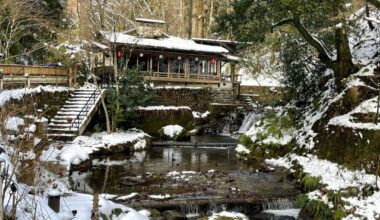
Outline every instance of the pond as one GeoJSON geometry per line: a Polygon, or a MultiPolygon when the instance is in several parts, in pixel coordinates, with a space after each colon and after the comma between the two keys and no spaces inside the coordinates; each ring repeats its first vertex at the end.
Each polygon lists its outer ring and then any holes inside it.
{"type": "MultiPolygon", "coordinates": [[[[188,216],[194,212],[198,215],[206,214],[212,211],[218,211],[226,209],[241,211],[251,217],[262,212],[266,205],[281,199],[293,199],[298,192],[292,180],[288,180],[286,173],[281,170],[270,170],[263,168],[261,164],[249,163],[238,159],[233,148],[216,146],[210,147],[152,147],[145,151],[132,153],[125,155],[113,155],[94,158],[91,166],[81,170],[72,170],[71,176],[73,190],[91,193],[95,190],[102,193],[121,195],[128,195],[136,192],[139,196],[131,200],[121,201],[125,204],[134,207],[154,208],[161,211],[175,209],[179,210],[188,216]],[[153,195],[168,195],[167,199],[152,199],[153,195]]],[[[237,141],[227,136],[202,136],[191,140],[196,142],[233,143],[237,141]]],[[[294,207],[287,205],[289,209],[294,207]]]]}

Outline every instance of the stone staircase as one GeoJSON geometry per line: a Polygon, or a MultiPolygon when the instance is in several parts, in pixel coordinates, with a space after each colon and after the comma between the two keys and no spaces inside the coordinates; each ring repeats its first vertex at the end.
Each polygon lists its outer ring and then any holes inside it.
{"type": "Polygon", "coordinates": [[[240,102],[242,105],[243,106],[248,109],[251,109],[255,106],[254,101],[254,100],[257,95],[255,94],[240,94],[240,98],[239,96],[240,102]]]}
{"type": "Polygon", "coordinates": [[[100,105],[102,96],[105,94],[105,90],[91,89],[85,89],[81,88],[73,91],[70,96],[66,102],[57,113],[57,115],[53,118],[48,126],[48,137],[58,139],[72,139],[77,136],[82,134],[100,105]]]}
{"type": "Polygon", "coordinates": [[[233,91],[227,90],[214,90],[212,94],[211,101],[212,103],[227,104],[237,104],[238,99],[237,101],[235,94],[234,96],[233,91]]]}

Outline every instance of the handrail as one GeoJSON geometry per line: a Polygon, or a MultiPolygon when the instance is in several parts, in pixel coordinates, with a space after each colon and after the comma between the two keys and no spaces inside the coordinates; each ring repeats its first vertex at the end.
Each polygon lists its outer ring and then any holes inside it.
{"type": "Polygon", "coordinates": [[[97,95],[96,97],[97,92],[101,93],[101,91],[97,89],[94,90],[94,91],[86,102],[85,104],[79,112],[76,118],[72,121],[70,127],[70,131],[75,126],[75,124],[79,134],[80,126],[80,120],[83,117],[87,116],[86,112],[96,103],[97,95]],[[92,101],[92,105],[90,105],[90,101],[92,101]],[[81,114],[84,113],[84,115],[81,114]]]}

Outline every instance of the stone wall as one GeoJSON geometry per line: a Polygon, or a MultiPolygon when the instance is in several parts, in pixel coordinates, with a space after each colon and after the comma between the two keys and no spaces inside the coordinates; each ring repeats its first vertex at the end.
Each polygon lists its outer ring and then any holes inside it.
{"type": "Polygon", "coordinates": [[[210,103],[217,103],[231,105],[239,105],[239,101],[236,96],[232,90],[226,90],[203,88],[162,88],[158,89],[155,89],[155,97],[152,105],[180,106],[187,106],[195,111],[204,112],[208,110],[210,103]]]}
{"type": "Polygon", "coordinates": [[[208,89],[202,88],[170,88],[166,89],[165,87],[161,89],[155,89],[155,97],[152,105],[180,106],[188,106],[195,111],[199,111],[202,112],[207,110],[208,106],[212,99],[212,91],[208,89]]]}

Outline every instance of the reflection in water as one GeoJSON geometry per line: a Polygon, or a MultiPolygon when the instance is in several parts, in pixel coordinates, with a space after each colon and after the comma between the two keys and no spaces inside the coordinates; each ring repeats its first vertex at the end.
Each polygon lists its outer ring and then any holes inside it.
{"type": "MultiPolygon", "coordinates": [[[[81,186],[86,182],[86,187],[75,188],[81,191],[92,192],[92,189],[100,190],[104,188],[104,193],[116,193],[125,194],[142,190],[144,186],[126,186],[121,183],[121,179],[126,176],[143,176],[149,173],[153,173],[157,176],[165,176],[168,172],[175,171],[189,171],[206,172],[211,169],[216,170],[243,170],[250,170],[247,164],[237,159],[231,149],[222,148],[164,148],[154,147],[146,151],[133,153],[126,155],[113,155],[108,157],[98,158],[93,160],[92,166],[86,173],[86,175],[78,176],[78,172],[70,176],[74,182],[74,187],[76,182],[80,181],[81,186]],[[108,167],[108,177],[104,187],[103,185],[106,169],[108,167]]],[[[148,183],[145,187],[149,187],[148,183]]]]}

